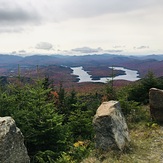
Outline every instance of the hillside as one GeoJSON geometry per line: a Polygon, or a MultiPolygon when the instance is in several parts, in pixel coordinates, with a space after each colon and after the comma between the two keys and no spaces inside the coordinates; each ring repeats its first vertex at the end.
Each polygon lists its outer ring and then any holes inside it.
{"type": "MultiPolygon", "coordinates": [[[[37,80],[32,79],[19,76],[17,78],[11,77],[7,85],[0,84],[0,116],[12,116],[24,135],[25,144],[32,163],[54,162],[59,163],[78,163],[83,161],[83,163],[106,163],[110,162],[117,163],[131,163],[140,162],[144,163],[149,162],[156,163],[162,160],[162,149],[163,145],[162,134],[162,125],[151,120],[148,95],[149,93],[149,89],[153,87],[163,89],[163,78],[155,78],[153,74],[149,73],[146,77],[132,84],[131,83],[124,87],[117,87],[120,81],[115,81],[113,86],[108,83],[93,83],[89,82],[76,84],[75,87],[68,87],[69,90],[65,89],[62,84],[58,86],[52,85],[48,78],[40,79],[38,75],[41,75],[44,70],[50,74],[57,73],[62,69],[63,74],[62,74],[61,78],[70,73],[66,67],[52,65],[39,68],[40,74],[34,71],[33,76],[37,77],[37,80]],[[128,147],[123,152],[119,151],[104,153],[96,150],[94,142],[95,135],[92,123],[92,121],[97,109],[103,101],[108,101],[111,100],[115,100],[119,101],[129,129],[131,140],[128,147]],[[58,70],[55,72],[51,71],[54,69],[58,70]],[[24,79],[28,80],[24,83],[24,79]]],[[[6,77],[1,77],[2,81],[6,83],[6,77]]]]}
{"type": "MultiPolygon", "coordinates": [[[[52,55],[48,56],[49,55],[37,55],[22,57],[23,56],[5,55],[0,54],[0,76],[11,76],[9,77],[17,76],[19,70],[20,75],[29,78],[38,76],[43,77],[47,76],[51,78],[54,82],[55,85],[63,81],[67,87],[75,85],[78,80],[77,76],[72,75],[72,71],[69,67],[76,67],[81,66],[90,74],[93,79],[98,79],[101,77],[107,77],[112,75],[112,70],[107,68],[114,66],[119,66],[138,71],[141,78],[145,76],[149,72],[147,71],[151,71],[158,77],[163,76],[163,64],[162,55],[135,56],[128,56],[109,54],[103,54],[99,55],[99,54],[79,56],[52,55]]],[[[114,70],[114,75],[124,74],[123,71],[114,70]]]]}
{"type": "Polygon", "coordinates": [[[99,154],[96,158],[94,152],[90,153],[90,156],[82,161],[82,163],[130,163],[136,163],[134,162],[141,163],[150,163],[148,162],[155,163],[162,163],[163,161],[162,148],[163,150],[163,136],[162,138],[163,132],[163,126],[160,125],[160,126],[155,123],[154,122],[152,128],[151,126],[147,127],[147,124],[143,123],[145,124],[139,124],[135,125],[133,129],[130,130],[130,134],[131,140],[130,147],[124,152],[117,151],[115,152],[111,151],[107,153],[103,153],[99,154]]]}

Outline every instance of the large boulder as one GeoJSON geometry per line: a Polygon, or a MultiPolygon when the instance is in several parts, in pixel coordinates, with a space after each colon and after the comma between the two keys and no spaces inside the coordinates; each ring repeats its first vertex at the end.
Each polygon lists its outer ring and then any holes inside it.
{"type": "Polygon", "coordinates": [[[95,139],[96,149],[105,150],[103,151],[114,150],[123,150],[130,140],[129,136],[128,129],[125,119],[121,111],[121,109],[120,105],[118,101],[111,101],[107,102],[103,102],[97,110],[93,120],[93,124],[95,131],[95,139]]]}
{"type": "Polygon", "coordinates": [[[149,99],[150,111],[152,119],[157,121],[159,122],[163,122],[163,90],[162,90],[155,88],[151,88],[149,91],[149,99]]]}
{"type": "Polygon", "coordinates": [[[26,148],[24,144],[24,138],[19,128],[17,128],[14,120],[10,117],[0,117],[0,163],[29,163],[30,161],[29,156],[28,156],[26,148]]]}

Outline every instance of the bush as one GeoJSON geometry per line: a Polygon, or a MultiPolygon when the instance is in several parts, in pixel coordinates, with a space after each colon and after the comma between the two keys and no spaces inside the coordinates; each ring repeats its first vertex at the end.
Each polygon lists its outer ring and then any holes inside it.
{"type": "Polygon", "coordinates": [[[70,149],[69,152],[65,153],[64,151],[57,161],[57,163],[77,163],[81,162],[84,158],[88,157],[88,156],[90,153],[91,152],[90,141],[86,140],[84,141],[78,141],[73,144],[70,149]]]}

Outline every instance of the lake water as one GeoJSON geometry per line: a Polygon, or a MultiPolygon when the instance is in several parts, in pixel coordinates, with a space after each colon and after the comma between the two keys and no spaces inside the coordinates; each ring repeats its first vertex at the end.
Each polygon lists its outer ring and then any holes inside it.
{"type": "MultiPolygon", "coordinates": [[[[106,77],[108,78],[104,77],[100,78],[100,80],[92,80],[91,75],[89,75],[87,71],[83,70],[83,69],[82,65],[81,67],[72,67],[70,68],[74,71],[73,72],[72,74],[74,75],[78,75],[80,80],[78,81],[81,82],[101,82],[106,83],[107,81],[113,79],[110,77],[106,77]]],[[[121,70],[125,72],[125,75],[121,75],[114,77],[114,80],[122,80],[135,81],[141,79],[138,77],[139,75],[138,71],[134,70],[127,69],[123,67],[113,67],[113,69],[116,70],[121,70]]],[[[112,67],[108,67],[111,68],[112,68],[112,67]]]]}

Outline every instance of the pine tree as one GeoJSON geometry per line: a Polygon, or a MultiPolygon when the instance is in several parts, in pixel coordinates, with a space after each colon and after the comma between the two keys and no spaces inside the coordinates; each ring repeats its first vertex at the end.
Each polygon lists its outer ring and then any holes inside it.
{"type": "MultiPolygon", "coordinates": [[[[28,150],[29,156],[34,157],[40,151],[44,152],[48,150],[53,152],[55,160],[59,156],[61,152],[67,150],[67,139],[69,138],[70,134],[69,130],[67,126],[63,125],[63,115],[58,115],[53,101],[47,97],[51,89],[44,89],[43,81],[39,80],[33,85],[29,85],[29,84],[22,86],[18,84],[10,84],[7,90],[0,99],[0,103],[3,108],[7,108],[5,112],[8,116],[12,116],[15,120],[17,125],[22,131],[25,138],[25,143],[28,150]],[[5,103],[1,100],[5,99],[5,103]]],[[[0,112],[3,112],[2,107],[0,112]]]]}

